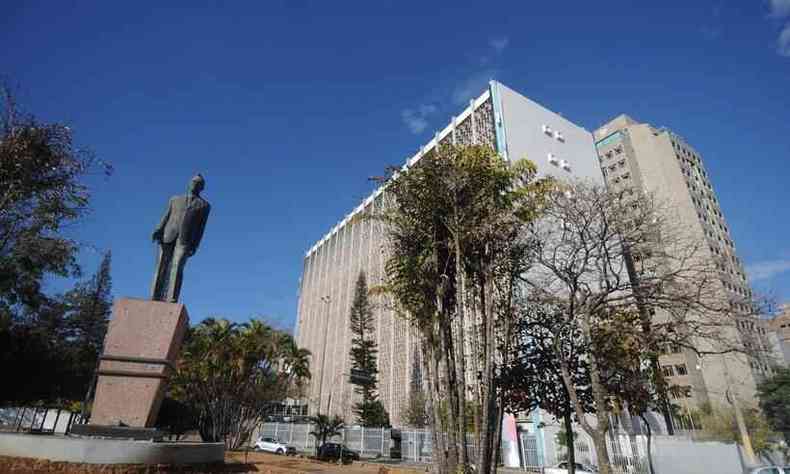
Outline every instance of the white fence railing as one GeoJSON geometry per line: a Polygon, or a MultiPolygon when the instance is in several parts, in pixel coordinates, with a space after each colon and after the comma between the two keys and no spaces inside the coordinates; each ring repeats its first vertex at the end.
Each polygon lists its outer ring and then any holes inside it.
{"type": "MultiPolygon", "coordinates": [[[[392,430],[383,428],[373,428],[349,427],[342,430],[341,435],[331,438],[329,442],[341,442],[347,447],[358,452],[365,458],[392,457],[395,449],[400,448],[400,459],[407,462],[426,463],[431,462],[432,450],[432,434],[430,430],[416,429],[407,429],[397,430],[400,434],[400,444],[392,438],[392,430]]],[[[298,451],[306,453],[314,453],[316,439],[309,434],[313,429],[313,425],[307,424],[273,423],[264,423],[254,435],[252,442],[259,437],[270,437],[294,447],[298,451]]],[[[475,457],[476,449],[473,435],[467,435],[467,448],[470,456],[475,457]]],[[[532,446],[536,445],[532,439],[532,446]]]]}
{"type": "MultiPolygon", "coordinates": [[[[737,445],[717,442],[697,442],[684,436],[654,436],[652,440],[653,474],[690,474],[702,472],[715,472],[719,474],[741,474],[743,470],[741,458],[737,445]]],[[[393,451],[400,447],[400,460],[411,463],[430,463],[432,453],[432,438],[430,430],[412,429],[400,429],[400,443],[393,439],[390,429],[351,427],[342,430],[342,434],[333,438],[331,442],[341,442],[350,449],[357,451],[365,458],[390,457],[398,455],[393,451]]],[[[634,435],[621,432],[607,434],[607,449],[614,474],[651,474],[647,454],[647,440],[645,435],[634,435]]],[[[521,466],[524,471],[540,473],[547,467],[567,458],[567,448],[558,444],[555,437],[547,433],[542,436],[520,431],[518,447],[521,466]]],[[[313,454],[315,448],[315,438],[309,434],[312,430],[312,424],[264,423],[255,435],[274,438],[281,442],[286,443],[305,453],[313,454]]],[[[590,436],[580,429],[574,442],[575,462],[594,466],[598,464],[595,447],[590,436]]],[[[476,453],[472,435],[467,438],[467,446],[471,457],[476,453]]]]}

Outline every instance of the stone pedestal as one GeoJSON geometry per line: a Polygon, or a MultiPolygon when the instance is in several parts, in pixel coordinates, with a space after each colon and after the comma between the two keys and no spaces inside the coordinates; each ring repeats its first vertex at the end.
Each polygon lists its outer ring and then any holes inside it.
{"type": "Polygon", "coordinates": [[[161,404],[168,379],[172,372],[188,325],[188,313],[183,304],[127,298],[115,300],[98,372],[98,380],[90,421],[91,425],[117,426],[121,423],[133,427],[151,427],[155,422],[161,404]]]}

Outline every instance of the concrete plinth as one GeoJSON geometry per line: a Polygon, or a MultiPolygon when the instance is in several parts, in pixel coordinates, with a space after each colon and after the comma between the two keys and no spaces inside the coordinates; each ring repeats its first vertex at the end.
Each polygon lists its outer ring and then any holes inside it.
{"type": "Polygon", "coordinates": [[[109,324],[98,373],[98,381],[90,421],[90,425],[116,425],[120,423],[134,427],[151,427],[155,422],[164,394],[167,381],[174,367],[188,324],[188,315],[183,304],[127,298],[120,298],[114,303],[112,319],[109,324]]]}

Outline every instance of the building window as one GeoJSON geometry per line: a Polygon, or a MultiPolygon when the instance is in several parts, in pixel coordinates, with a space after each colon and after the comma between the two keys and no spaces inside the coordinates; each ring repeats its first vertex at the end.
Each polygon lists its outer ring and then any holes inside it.
{"type": "Polygon", "coordinates": [[[680,364],[682,365],[676,365],[675,368],[677,375],[687,375],[688,373],[687,368],[685,364],[680,364]]]}
{"type": "Polygon", "coordinates": [[[667,366],[662,366],[662,371],[664,376],[669,377],[674,376],[674,371],[673,366],[669,365],[667,366]]]}

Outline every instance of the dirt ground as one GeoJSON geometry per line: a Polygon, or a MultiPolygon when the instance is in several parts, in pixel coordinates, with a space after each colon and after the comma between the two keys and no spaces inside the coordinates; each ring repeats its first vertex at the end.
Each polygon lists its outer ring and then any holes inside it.
{"type": "Polygon", "coordinates": [[[425,474],[425,468],[409,467],[387,464],[362,461],[353,463],[349,465],[339,465],[335,463],[318,461],[302,457],[286,456],[257,452],[227,452],[226,457],[226,466],[232,469],[232,465],[246,466],[248,472],[258,472],[272,474],[292,474],[333,473],[354,474],[425,474]]]}

